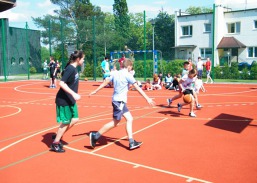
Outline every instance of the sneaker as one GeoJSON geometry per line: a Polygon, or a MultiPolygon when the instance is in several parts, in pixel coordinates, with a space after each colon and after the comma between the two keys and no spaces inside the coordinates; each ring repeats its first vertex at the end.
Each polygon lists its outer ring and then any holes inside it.
{"type": "Polygon", "coordinates": [[[196,117],[195,113],[194,112],[190,112],[189,115],[191,117],[196,117]]]}
{"type": "Polygon", "coordinates": [[[172,100],[171,99],[167,99],[168,106],[169,108],[172,102],[172,100]]]}
{"type": "Polygon", "coordinates": [[[205,82],[203,83],[207,84],[207,82],[205,82]]]}
{"type": "Polygon", "coordinates": [[[180,112],[182,107],[183,106],[179,103],[177,104],[178,110],[178,112],[180,112]]]}
{"type": "Polygon", "coordinates": [[[199,104],[195,107],[198,109],[202,108],[203,107],[199,104]]]}
{"type": "Polygon", "coordinates": [[[65,152],[65,151],[61,145],[60,146],[60,142],[59,144],[54,144],[54,142],[51,146],[50,151],[55,151],[53,152],[61,153],[65,152]]]}
{"type": "Polygon", "coordinates": [[[97,140],[96,138],[95,140],[95,137],[96,133],[94,132],[92,132],[89,134],[90,138],[90,144],[92,148],[95,148],[97,140]]]}
{"type": "Polygon", "coordinates": [[[138,142],[134,140],[135,141],[129,144],[129,149],[131,150],[137,148],[142,145],[143,142],[138,142]]]}
{"type": "Polygon", "coordinates": [[[50,87],[49,85],[49,88],[53,88],[52,84],[50,87]]]}
{"type": "MultiPolygon", "coordinates": [[[[62,147],[63,147],[63,143],[61,141],[62,141],[62,137],[60,141],[59,143],[61,146],[62,147]]],[[[56,134],[54,134],[53,136],[52,134],[52,139],[55,140],[56,136],[56,134]]]]}

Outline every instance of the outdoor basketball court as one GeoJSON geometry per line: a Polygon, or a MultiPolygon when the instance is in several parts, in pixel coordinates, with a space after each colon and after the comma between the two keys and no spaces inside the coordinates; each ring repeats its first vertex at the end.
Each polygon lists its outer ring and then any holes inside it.
{"type": "Polygon", "coordinates": [[[0,182],[6,183],[55,182],[71,182],[75,183],[86,182],[122,182],[126,183],[137,182],[145,182],[149,183],[164,182],[186,183],[191,182],[215,182],[219,183],[238,182],[257,183],[257,119],[256,115],[257,103],[257,84],[206,84],[207,93],[200,92],[199,101],[203,108],[195,111],[197,118],[188,117],[189,109],[187,105],[178,113],[176,106],[182,99],[175,101],[169,109],[165,100],[177,94],[177,92],[168,90],[150,91],[145,93],[156,101],[156,107],[150,107],[144,99],[137,91],[129,91],[128,106],[134,118],[134,124],[133,128],[135,140],[143,141],[143,145],[139,148],[132,151],[128,150],[128,143],[125,130],[125,119],[120,123],[118,127],[107,133],[100,140],[95,149],[91,149],[89,141],[89,133],[97,130],[112,119],[112,108],[111,104],[112,88],[105,88],[89,99],[88,93],[99,86],[100,82],[80,82],[79,92],[83,98],[78,102],[80,122],[65,134],[63,140],[67,143],[64,147],[66,153],[56,153],[48,150],[52,142],[51,136],[57,131],[58,125],[55,119],[55,96],[58,89],[48,89],[49,81],[30,80],[26,81],[0,83],[0,182]]]}

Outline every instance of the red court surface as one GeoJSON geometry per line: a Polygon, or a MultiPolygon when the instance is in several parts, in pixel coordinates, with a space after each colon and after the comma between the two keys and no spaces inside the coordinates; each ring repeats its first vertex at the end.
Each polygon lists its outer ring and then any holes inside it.
{"type": "Polygon", "coordinates": [[[133,126],[134,138],[139,141],[143,141],[143,145],[139,148],[132,151],[128,150],[128,143],[125,130],[125,122],[123,118],[118,127],[105,134],[100,140],[95,149],[90,149],[89,136],[89,131],[96,131],[104,124],[110,121],[112,117],[111,97],[113,88],[104,88],[89,99],[88,94],[98,86],[100,82],[80,82],[79,92],[83,98],[78,102],[80,122],[65,134],[63,140],[68,143],[64,147],[66,153],[56,153],[48,150],[52,142],[51,136],[57,131],[58,125],[55,120],[55,96],[58,89],[48,89],[49,81],[29,81],[0,83],[0,183],[28,183],[32,182],[43,183],[47,182],[78,183],[86,182],[99,183],[107,182],[118,183],[146,182],[151,183],[189,183],[207,182],[226,183],[257,183],[257,177],[257,84],[206,84],[207,93],[199,93],[199,101],[203,108],[195,111],[197,118],[188,117],[189,106],[184,106],[180,112],[177,111],[177,103],[182,101],[182,99],[173,102],[172,107],[167,107],[166,99],[177,94],[177,92],[168,90],[148,91],[147,95],[153,98],[156,103],[156,107],[150,107],[144,99],[137,91],[129,91],[128,106],[134,118],[133,126]]]}

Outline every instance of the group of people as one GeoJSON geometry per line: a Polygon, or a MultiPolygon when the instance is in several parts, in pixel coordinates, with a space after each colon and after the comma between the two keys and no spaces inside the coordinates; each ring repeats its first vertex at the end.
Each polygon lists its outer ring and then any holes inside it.
{"type": "MultiPolygon", "coordinates": [[[[89,93],[89,97],[90,97],[106,86],[111,82],[113,84],[114,90],[112,97],[113,119],[104,125],[96,132],[90,132],[89,137],[89,141],[92,148],[95,148],[96,144],[101,136],[117,126],[123,116],[126,120],[126,131],[129,143],[128,148],[131,150],[135,149],[141,146],[143,142],[136,141],[133,136],[132,128],[133,118],[127,106],[127,94],[131,85],[139,92],[150,105],[154,106],[155,102],[150,98],[146,94],[138,84],[133,75],[133,60],[126,58],[124,58],[121,63],[121,69],[111,73],[106,77],[101,85],[93,91],[89,93]]],[[[56,105],[57,122],[60,124],[56,134],[52,136],[53,142],[49,150],[60,153],[65,152],[63,148],[62,139],[64,133],[71,129],[79,119],[78,112],[78,108],[76,103],[81,97],[78,93],[79,75],[76,67],[83,64],[85,55],[82,51],[74,51],[70,56],[69,61],[65,67],[60,82],[60,88],[57,93],[55,101],[56,105]]],[[[190,111],[189,116],[193,117],[197,116],[193,113],[194,102],[197,108],[201,108],[201,106],[198,102],[197,93],[193,88],[193,84],[197,79],[197,70],[192,68],[190,71],[190,62],[185,62],[183,71],[182,72],[182,77],[178,82],[179,90],[179,94],[170,99],[167,99],[169,107],[173,101],[189,93],[194,98],[190,105],[190,111]]],[[[178,103],[178,112],[186,104],[182,103],[178,103]]],[[[107,66],[106,68],[107,63],[101,65],[106,74],[107,66]]],[[[109,58],[105,58],[106,61],[109,58]]]]}

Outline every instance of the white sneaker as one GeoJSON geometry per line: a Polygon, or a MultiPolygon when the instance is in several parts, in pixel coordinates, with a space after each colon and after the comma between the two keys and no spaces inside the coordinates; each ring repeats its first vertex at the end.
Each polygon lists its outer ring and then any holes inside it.
{"type": "Polygon", "coordinates": [[[199,109],[203,107],[199,104],[197,105],[196,106],[197,109],[199,109]]]}
{"type": "Polygon", "coordinates": [[[196,117],[195,113],[194,112],[190,112],[189,115],[191,117],[196,117]]]}

